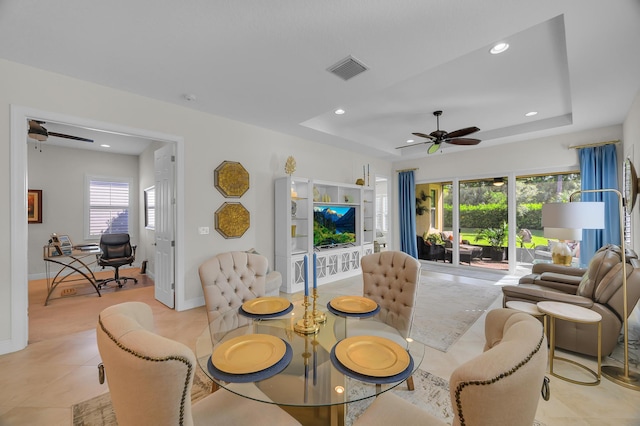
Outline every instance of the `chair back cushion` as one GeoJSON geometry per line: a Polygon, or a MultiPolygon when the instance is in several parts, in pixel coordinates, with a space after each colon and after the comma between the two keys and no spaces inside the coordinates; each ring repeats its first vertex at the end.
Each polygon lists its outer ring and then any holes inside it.
{"type": "Polygon", "coordinates": [[[265,296],[265,279],[268,267],[268,260],[264,256],[239,251],[220,253],[204,262],[199,268],[199,274],[210,322],[216,318],[220,310],[240,307],[245,301],[265,296]]]}
{"type": "Polygon", "coordinates": [[[191,389],[196,366],[195,354],[184,344],[159,336],[153,332],[153,316],[150,306],[140,302],[127,302],[106,308],[100,313],[97,328],[97,341],[105,372],[118,425],[122,426],[147,424],[151,425],[193,425],[191,413],[191,389]]]}
{"type": "Polygon", "coordinates": [[[458,367],[452,374],[450,380],[450,394],[455,417],[452,425],[493,426],[497,425],[522,426],[531,426],[534,420],[547,363],[547,347],[542,325],[537,319],[527,314],[510,309],[500,309],[489,311],[485,321],[485,352],[458,367]]]}
{"type": "MultiPolygon", "coordinates": [[[[588,266],[587,272],[584,276],[578,288],[577,294],[591,299],[597,303],[608,306],[618,314],[619,318],[623,319],[624,293],[622,288],[623,282],[622,269],[622,253],[620,247],[615,245],[605,245],[596,252],[588,266]]],[[[627,249],[625,255],[627,263],[625,270],[627,278],[628,313],[632,311],[640,296],[640,272],[637,255],[634,251],[627,249]]]]}
{"type": "Polygon", "coordinates": [[[403,337],[408,337],[411,329],[420,275],[421,265],[419,261],[404,252],[396,251],[386,251],[367,255],[362,257],[361,264],[363,279],[363,295],[377,302],[381,307],[379,316],[382,321],[400,331],[403,337]]]}
{"type": "Polygon", "coordinates": [[[100,241],[100,248],[102,252],[99,258],[100,264],[104,266],[112,266],[128,264],[134,262],[133,249],[130,240],[129,234],[123,233],[119,234],[102,234],[100,241]]]}

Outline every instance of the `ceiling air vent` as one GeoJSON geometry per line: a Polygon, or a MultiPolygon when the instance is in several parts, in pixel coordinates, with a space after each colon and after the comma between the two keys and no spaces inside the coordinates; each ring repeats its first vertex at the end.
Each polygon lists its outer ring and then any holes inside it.
{"type": "Polygon", "coordinates": [[[346,81],[367,70],[368,68],[353,57],[349,56],[327,69],[330,72],[346,81]]]}

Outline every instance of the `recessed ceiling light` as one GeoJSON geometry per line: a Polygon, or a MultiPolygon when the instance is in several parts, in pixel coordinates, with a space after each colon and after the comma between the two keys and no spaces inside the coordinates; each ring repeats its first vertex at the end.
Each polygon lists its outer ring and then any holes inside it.
{"type": "Polygon", "coordinates": [[[405,142],[409,143],[413,143],[415,141],[413,139],[409,139],[405,142]]]}
{"type": "Polygon", "coordinates": [[[107,144],[102,144],[99,146],[106,148],[110,148],[111,146],[107,144]]]}
{"type": "Polygon", "coordinates": [[[528,117],[534,116],[538,114],[538,112],[536,111],[533,111],[526,113],[525,116],[528,117]]]}
{"type": "Polygon", "coordinates": [[[509,44],[504,42],[501,42],[496,44],[491,48],[490,53],[493,54],[497,54],[502,53],[508,49],[509,48],[509,44]]]}
{"type": "Polygon", "coordinates": [[[196,100],[196,95],[192,94],[184,94],[183,96],[187,101],[191,102],[196,100]]]}
{"type": "Polygon", "coordinates": [[[337,109],[333,112],[337,115],[341,115],[345,113],[346,111],[342,109],[337,109]]]}

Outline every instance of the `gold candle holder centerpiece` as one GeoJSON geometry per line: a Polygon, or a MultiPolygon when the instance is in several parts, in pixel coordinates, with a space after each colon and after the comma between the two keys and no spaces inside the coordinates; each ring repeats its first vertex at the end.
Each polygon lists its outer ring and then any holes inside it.
{"type": "Polygon", "coordinates": [[[327,317],[326,314],[317,310],[316,300],[318,296],[317,287],[313,287],[313,308],[312,313],[315,323],[319,324],[323,324],[327,321],[327,317]]]}
{"type": "Polygon", "coordinates": [[[297,322],[294,326],[295,331],[301,334],[314,334],[318,332],[319,328],[315,322],[313,317],[308,310],[310,305],[309,300],[308,269],[308,257],[306,254],[304,257],[303,270],[304,268],[304,297],[303,302],[304,310],[304,314],[302,319],[297,321],[297,322]]]}
{"type": "Polygon", "coordinates": [[[319,326],[315,322],[313,317],[309,311],[310,304],[308,295],[305,294],[303,303],[304,309],[304,314],[302,319],[297,321],[297,322],[294,326],[294,330],[299,333],[304,334],[316,334],[319,330],[319,326]]]}

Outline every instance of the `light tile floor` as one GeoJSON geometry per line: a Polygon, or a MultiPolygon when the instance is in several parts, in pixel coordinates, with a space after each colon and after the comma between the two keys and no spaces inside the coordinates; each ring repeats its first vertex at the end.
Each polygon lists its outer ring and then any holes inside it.
{"type": "MultiPolygon", "coordinates": [[[[77,403],[108,391],[107,386],[98,384],[96,367],[100,360],[95,339],[95,330],[91,329],[36,342],[21,351],[0,356],[0,425],[71,425],[71,407],[77,403]]],[[[536,418],[548,426],[563,425],[640,425],[640,392],[621,387],[604,378],[599,386],[580,386],[551,377],[551,401],[540,401],[536,418]]],[[[117,303],[128,298],[145,301],[153,307],[158,332],[193,347],[197,337],[206,325],[206,314],[203,307],[181,312],[177,312],[164,307],[153,299],[153,287],[148,287],[86,300],[75,304],[73,309],[86,309],[88,315],[96,315],[106,303],[117,303]]],[[[422,368],[446,379],[457,366],[481,352],[484,344],[484,315],[445,353],[427,347],[422,368]]],[[[56,313],[51,319],[51,327],[64,328],[65,313],[56,313]]],[[[562,355],[578,359],[593,368],[596,364],[593,358],[579,358],[569,354],[562,355]]],[[[491,285],[492,281],[464,278],[479,285],[491,285]]],[[[359,277],[343,283],[357,289],[359,277]]],[[[490,308],[502,307],[500,296],[490,308]]],[[[443,272],[430,272],[427,267],[422,269],[426,274],[443,272]]],[[[61,299],[58,304],[68,302],[61,299]]],[[[41,320],[38,327],[44,327],[41,320]]]]}

